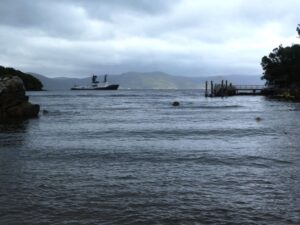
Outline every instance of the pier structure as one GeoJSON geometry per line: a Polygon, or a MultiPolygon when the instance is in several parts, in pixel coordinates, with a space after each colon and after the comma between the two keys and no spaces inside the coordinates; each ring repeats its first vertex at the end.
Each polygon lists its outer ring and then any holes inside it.
{"type": "Polygon", "coordinates": [[[261,95],[261,91],[266,88],[265,87],[264,85],[236,85],[234,86],[236,90],[236,95],[261,95]]]}
{"type": "Polygon", "coordinates": [[[215,85],[213,81],[210,81],[210,89],[209,87],[209,83],[207,80],[205,83],[205,97],[223,97],[227,96],[244,95],[262,95],[262,91],[266,88],[265,87],[264,85],[233,85],[226,80],[227,81],[222,80],[221,83],[215,83],[215,85]]]}

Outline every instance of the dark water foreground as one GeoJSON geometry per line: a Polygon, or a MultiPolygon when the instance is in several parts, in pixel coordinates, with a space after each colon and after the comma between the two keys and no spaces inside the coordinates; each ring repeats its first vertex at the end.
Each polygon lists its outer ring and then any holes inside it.
{"type": "Polygon", "coordinates": [[[39,118],[13,124],[0,125],[0,225],[71,224],[229,224],[300,224],[300,104],[267,100],[263,97],[241,97],[205,99],[198,91],[120,91],[110,92],[48,92],[30,93],[30,100],[48,111],[39,118]],[[170,103],[176,100],[180,101],[180,107],[172,107],[170,103]],[[254,119],[261,116],[261,121],[254,119]]]}

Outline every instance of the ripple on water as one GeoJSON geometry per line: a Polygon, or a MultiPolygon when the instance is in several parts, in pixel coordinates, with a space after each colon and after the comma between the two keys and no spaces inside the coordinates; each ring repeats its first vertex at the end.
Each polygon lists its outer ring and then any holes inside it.
{"type": "Polygon", "coordinates": [[[289,103],[272,101],[259,97],[239,97],[219,99],[204,99],[199,91],[187,90],[123,91],[116,92],[48,92],[34,93],[30,96],[32,101],[41,104],[41,108],[49,111],[35,120],[29,120],[24,123],[0,125],[0,224],[10,225],[23,224],[210,224],[300,224],[299,190],[300,158],[298,149],[299,125],[299,103],[289,103]],[[170,105],[175,100],[180,102],[180,107],[175,108],[170,105]],[[254,120],[257,116],[264,118],[259,123],[254,120]]]}

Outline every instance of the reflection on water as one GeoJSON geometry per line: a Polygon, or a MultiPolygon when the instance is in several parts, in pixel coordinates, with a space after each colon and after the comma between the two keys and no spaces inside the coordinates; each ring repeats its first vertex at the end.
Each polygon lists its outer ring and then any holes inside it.
{"type": "Polygon", "coordinates": [[[299,201],[300,161],[299,142],[300,128],[300,104],[268,100],[262,97],[242,97],[206,99],[202,97],[203,93],[193,90],[173,91],[156,90],[140,91],[120,91],[113,92],[50,92],[30,93],[31,102],[40,104],[41,108],[48,111],[38,118],[21,123],[0,125],[0,224],[208,224],[300,224],[300,205],[299,201]],[[180,107],[172,107],[172,101],[180,101],[180,107]],[[263,119],[257,121],[257,116],[263,119]]]}
{"type": "Polygon", "coordinates": [[[27,123],[28,125],[28,120],[22,121],[24,120],[12,119],[5,119],[0,121],[0,131],[2,134],[9,133],[16,133],[20,131],[24,131],[26,128],[27,123]]]}
{"type": "Polygon", "coordinates": [[[0,142],[2,149],[1,147],[2,151],[4,147],[7,148],[14,148],[23,145],[24,139],[29,121],[15,120],[6,120],[4,121],[0,121],[0,142]]]}

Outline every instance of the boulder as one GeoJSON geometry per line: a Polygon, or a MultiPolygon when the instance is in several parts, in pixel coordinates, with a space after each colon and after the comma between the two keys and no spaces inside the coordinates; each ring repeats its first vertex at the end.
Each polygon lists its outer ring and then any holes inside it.
{"type": "Polygon", "coordinates": [[[40,109],[39,105],[31,104],[28,100],[28,96],[26,96],[23,81],[18,77],[14,76],[12,77],[8,77],[0,78],[0,119],[13,118],[21,118],[25,119],[28,118],[37,117],[40,109]]]}
{"type": "Polygon", "coordinates": [[[179,106],[181,104],[177,101],[175,101],[171,104],[174,106],[179,106]]]}

